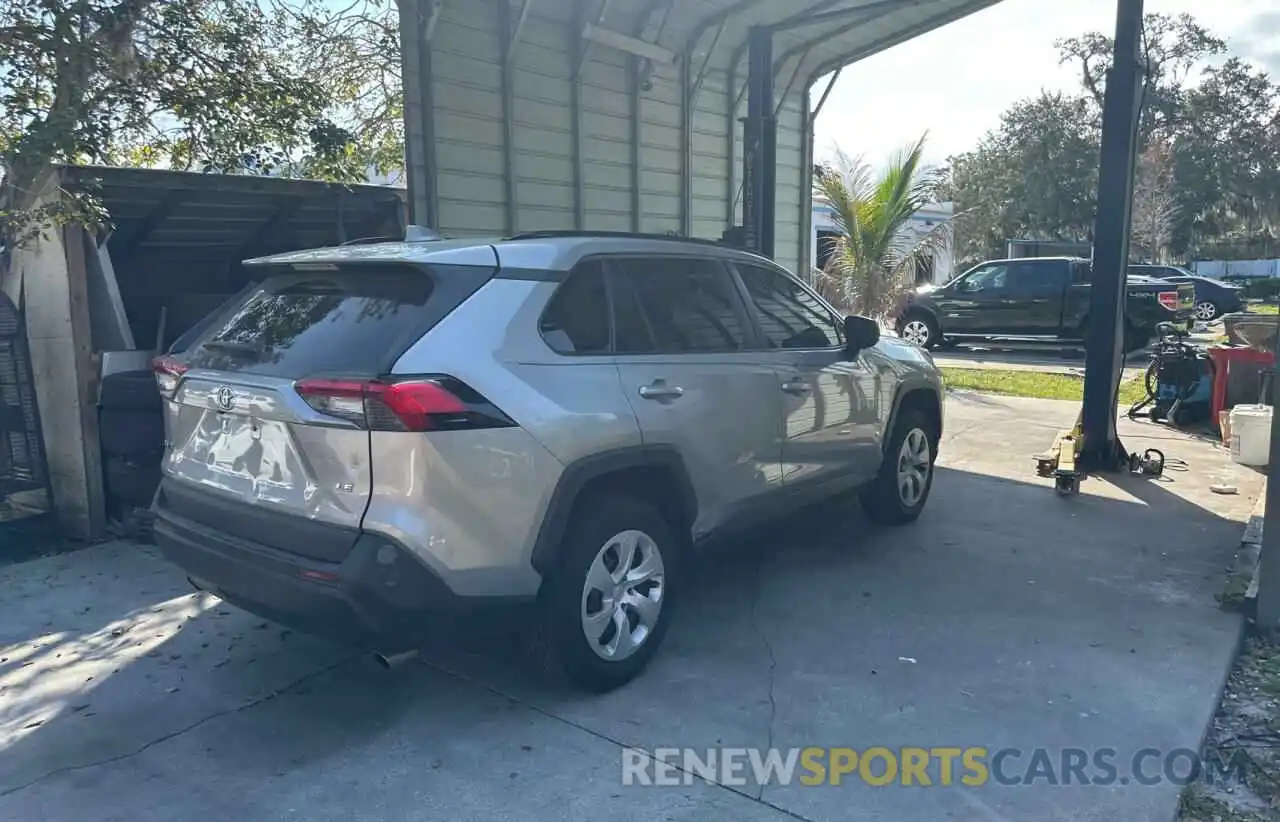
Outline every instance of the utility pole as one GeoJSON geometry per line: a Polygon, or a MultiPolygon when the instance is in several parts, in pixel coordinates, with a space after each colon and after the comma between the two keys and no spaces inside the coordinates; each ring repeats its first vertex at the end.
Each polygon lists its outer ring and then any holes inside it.
{"type": "Polygon", "coordinates": [[[1116,430],[1119,385],[1124,361],[1124,315],[1134,172],[1145,69],[1142,50],[1143,0],[1118,0],[1113,66],[1108,73],[1104,103],[1098,191],[1086,347],[1086,372],[1081,420],[1082,440],[1078,464],[1083,471],[1119,470],[1126,458],[1116,430]]]}

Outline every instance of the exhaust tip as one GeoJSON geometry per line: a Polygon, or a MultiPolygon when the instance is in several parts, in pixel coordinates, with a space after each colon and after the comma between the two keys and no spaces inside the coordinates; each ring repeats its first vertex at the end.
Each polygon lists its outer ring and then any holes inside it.
{"type": "Polygon", "coordinates": [[[376,661],[383,667],[389,670],[398,668],[418,657],[419,651],[415,649],[391,654],[375,654],[376,661]]]}

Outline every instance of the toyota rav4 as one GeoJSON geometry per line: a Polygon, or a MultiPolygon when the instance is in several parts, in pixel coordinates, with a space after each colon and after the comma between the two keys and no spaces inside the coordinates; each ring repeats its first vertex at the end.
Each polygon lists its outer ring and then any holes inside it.
{"type": "Polygon", "coordinates": [[[810,288],[767,259],[720,245],[677,238],[562,232],[486,241],[438,239],[308,250],[249,261],[262,284],[209,320],[187,349],[157,359],[154,371],[167,408],[164,477],[154,506],[156,542],[199,588],[279,623],[365,645],[383,655],[406,651],[432,634],[481,616],[533,613],[546,658],[582,687],[608,690],[636,676],[659,648],[681,594],[685,557],[705,543],[837,494],[858,497],[872,521],[912,522],[928,500],[943,420],[942,384],[928,352],[904,341],[880,338],[878,324],[861,317],[841,318],[810,288]]]}

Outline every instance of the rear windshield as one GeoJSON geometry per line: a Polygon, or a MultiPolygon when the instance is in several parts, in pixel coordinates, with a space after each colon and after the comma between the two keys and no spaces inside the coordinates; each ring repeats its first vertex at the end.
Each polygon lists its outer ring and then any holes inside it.
{"type": "Polygon", "coordinates": [[[214,321],[186,359],[192,367],[228,371],[240,371],[295,378],[320,373],[375,374],[387,370],[397,357],[451,308],[433,305],[437,289],[428,271],[413,267],[364,265],[331,271],[293,272],[272,275],[214,321]]]}

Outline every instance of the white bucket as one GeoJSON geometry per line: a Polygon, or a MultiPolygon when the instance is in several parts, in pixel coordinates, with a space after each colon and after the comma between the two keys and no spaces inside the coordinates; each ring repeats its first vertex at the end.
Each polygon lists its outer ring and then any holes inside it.
{"type": "Polygon", "coordinates": [[[1230,411],[1231,448],[1232,459],[1240,464],[1258,467],[1268,466],[1269,459],[1272,415],[1272,407],[1263,405],[1237,405],[1230,411]]]}

